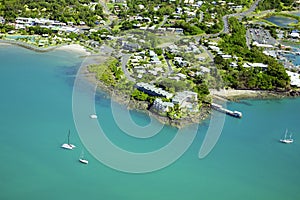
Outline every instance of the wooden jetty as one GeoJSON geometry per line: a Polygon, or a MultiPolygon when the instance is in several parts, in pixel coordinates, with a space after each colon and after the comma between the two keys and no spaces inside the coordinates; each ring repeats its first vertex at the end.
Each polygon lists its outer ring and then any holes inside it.
{"type": "Polygon", "coordinates": [[[238,111],[232,111],[222,107],[223,106],[218,104],[212,103],[211,102],[211,107],[216,110],[229,115],[235,117],[240,118],[242,117],[242,113],[238,111]]]}

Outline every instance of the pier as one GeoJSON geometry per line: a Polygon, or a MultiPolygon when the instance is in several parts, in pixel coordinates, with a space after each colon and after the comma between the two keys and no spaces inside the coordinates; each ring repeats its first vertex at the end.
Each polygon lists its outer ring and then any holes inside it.
{"type": "Polygon", "coordinates": [[[216,110],[229,115],[237,118],[241,118],[242,117],[242,113],[238,111],[232,111],[222,107],[223,106],[218,104],[212,103],[211,102],[211,107],[216,110]]]}

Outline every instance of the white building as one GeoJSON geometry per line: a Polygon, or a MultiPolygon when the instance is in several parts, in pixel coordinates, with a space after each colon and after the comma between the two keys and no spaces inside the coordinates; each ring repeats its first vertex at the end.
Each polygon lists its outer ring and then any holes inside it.
{"type": "Polygon", "coordinates": [[[291,32],[289,36],[293,38],[300,38],[300,36],[298,32],[292,32],[292,34],[291,32]]]}
{"type": "Polygon", "coordinates": [[[170,108],[173,108],[174,106],[175,105],[171,102],[163,102],[162,99],[158,98],[156,98],[153,104],[153,108],[154,108],[159,111],[164,112],[168,112],[170,108]]]}
{"type": "Polygon", "coordinates": [[[246,62],[248,63],[244,63],[243,66],[243,67],[248,68],[252,67],[256,67],[264,69],[268,68],[268,65],[261,63],[252,63],[246,62]]]}
{"type": "Polygon", "coordinates": [[[188,102],[196,102],[197,100],[197,93],[190,91],[185,91],[181,92],[176,93],[176,95],[172,98],[172,102],[175,104],[179,104],[179,107],[185,107],[187,101],[188,102]]]}
{"type": "Polygon", "coordinates": [[[173,95],[173,94],[166,91],[161,88],[159,88],[153,85],[146,83],[140,82],[136,84],[137,89],[138,89],[150,95],[155,96],[159,96],[164,97],[169,99],[174,96],[173,95]]]}

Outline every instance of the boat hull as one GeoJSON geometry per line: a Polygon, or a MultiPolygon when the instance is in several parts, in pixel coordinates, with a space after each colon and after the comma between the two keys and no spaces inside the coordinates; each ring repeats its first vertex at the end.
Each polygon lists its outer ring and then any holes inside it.
{"type": "Polygon", "coordinates": [[[84,164],[88,164],[88,161],[84,159],[79,159],[80,162],[84,164]]]}
{"type": "Polygon", "coordinates": [[[66,149],[70,150],[74,149],[76,146],[72,144],[68,144],[66,143],[64,144],[60,147],[66,149]]]}
{"type": "Polygon", "coordinates": [[[293,143],[293,139],[281,139],[280,142],[287,144],[293,143]]]}

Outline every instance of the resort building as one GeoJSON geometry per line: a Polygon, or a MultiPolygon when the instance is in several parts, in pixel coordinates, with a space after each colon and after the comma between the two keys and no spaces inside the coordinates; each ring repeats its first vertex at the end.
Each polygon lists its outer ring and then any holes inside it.
{"type": "Polygon", "coordinates": [[[140,82],[136,84],[137,89],[148,94],[152,96],[156,96],[168,98],[169,99],[173,97],[173,94],[170,93],[166,91],[161,88],[159,88],[153,85],[146,83],[140,82]]]}
{"type": "Polygon", "coordinates": [[[156,98],[153,104],[153,108],[161,112],[168,112],[170,108],[173,108],[174,106],[175,105],[171,102],[163,102],[162,99],[158,98],[156,98]]]}
{"type": "Polygon", "coordinates": [[[197,94],[196,92],[188,91],[182,91],[184,92],[179,92],[172,98],[172,102],[179,105],[179,107],[187,107],[187,104],[194,102],[198,101],[197,100],[197,94]]]}
{"type": "Polygon", "coordinates": [[[53,20],[41,18],[33,18],[17,17],[15,21],[15,28],[18,29],[24,29],[27,27],[36,26],[40,26],[40,27],[58,31],[67,32],[71,32],[78,33],[80,29],[69,26],[66,26],[66,23],[61,22],[53,20]]]}

